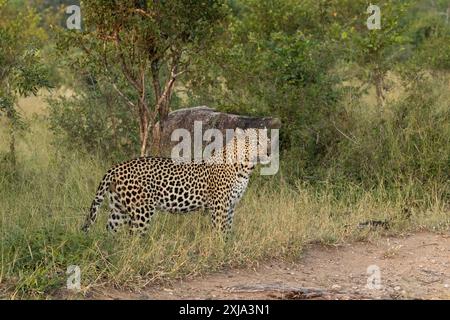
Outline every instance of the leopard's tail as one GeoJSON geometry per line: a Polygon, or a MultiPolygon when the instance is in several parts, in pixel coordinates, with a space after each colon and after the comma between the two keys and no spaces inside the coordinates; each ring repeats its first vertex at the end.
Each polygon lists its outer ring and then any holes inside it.
{"type": "Polygon", "coordinates": [[[113,174],[110,169],[105,175],[100,183],[98,188],[94,199],[92,203],[84,224],[82,228],[83,232],[88,232],[90,228],[95,222],[97,217],[97,213],[104,199],[105,194],[108,190],[110,186],[113,179],[113,174]]]}

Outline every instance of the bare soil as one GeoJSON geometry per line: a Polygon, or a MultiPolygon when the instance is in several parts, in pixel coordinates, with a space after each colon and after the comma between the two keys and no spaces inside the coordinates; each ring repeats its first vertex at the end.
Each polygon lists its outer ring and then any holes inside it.
{"type": "Polygon", "coordinates": [[[140,292],[126,292],[108,289],[91,291],[86,298],[101,299],[450,299],[450,235],[422,232],[393,238],[382,238],[368,242],[361,242],[334,246],[310,245],[306,248],[297,263],[275,261],[263,263],[255,269],[232,269],[198,278],[181,281],[174,281],[169,284],[148,287],[140,292]],[[376,275],[371,273],[379,268],[380,282],[368,286],[376,275]]]}

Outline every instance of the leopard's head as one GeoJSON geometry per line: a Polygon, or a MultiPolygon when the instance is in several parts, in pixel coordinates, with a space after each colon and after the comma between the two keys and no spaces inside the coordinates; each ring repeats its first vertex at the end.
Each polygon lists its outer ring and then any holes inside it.
{"type": "Polygon", "coordinates": [[[270,155],[268,151],[270,144],[270,138],[267,137],[267,132],[262,129],[249,128],[244,130],[237,127],[234,137],[226,146],[227,156],[227,160],[236,163],[241,164],[252,170],[257,163],[266,164],[270,162],[270,155]]]}

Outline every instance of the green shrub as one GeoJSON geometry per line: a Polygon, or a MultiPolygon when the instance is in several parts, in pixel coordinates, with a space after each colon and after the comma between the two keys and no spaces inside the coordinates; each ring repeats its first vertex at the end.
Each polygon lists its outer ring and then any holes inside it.
{"type": "Polygon", "coordinates": [[[116,95],[103,93],[96,91],[88,91],[85,93],[71,97],[67,97],[61,96],[57,98],[49,99],[49,113],[50,127],[58,138],[57,143],[62,145],[72,150],[82,150],[92,153],[101,154],[103,158],[112,160],[127,159],[132,157],[138,154],[137,146],[138,142],[137,122],[127,107],[116,95]]]}

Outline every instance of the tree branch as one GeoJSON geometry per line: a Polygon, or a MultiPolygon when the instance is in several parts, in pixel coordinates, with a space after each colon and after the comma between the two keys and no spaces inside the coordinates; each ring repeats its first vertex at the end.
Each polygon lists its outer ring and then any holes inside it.
{"type": "Polygon", "coordinates": [[[159,65],[159,61],[160,60],[156,59],[151,62],[151,69],[152,81],[155,95],[155,99],[159,99],[161,95],[161,86],[159,80],[159,72],[160,68],[159,65]]]}
{"type": "Polygon", "coordinates": [[[115,83],[111,81],[113,87],[118,94],[126,101],[128,105],[135,109],[136,109],[136,104],[134,103],[125,96],[127,95],[125,95],[120,91],[115,83]]]}
{"type": "Polygon", "coordinates": [[[105,75],[108,79],[117,93],[124,99],[129,106],[136,110],[137,109],[136,104],[131,101],[117,86],[115,82],[113,81],[109,75],[110,74],[109,69],[109,65],[106,53],[105,44],[104,45],[104,55],[103,60],[104,58],[105,71],[105,75]]]}
{"type": "Polygon", "coordinates": [[[128,66],[122,51],[120,48],[121,41],[120,37],[117,32],[115,38],[116,39],[115,43],[118,50],[118,54],[120,59],[122,69],[125,76],[130,83],[131,83],[140,93],[142,89],[140,86],[139,82],[133,77],[133,73],[128,66]]]}

